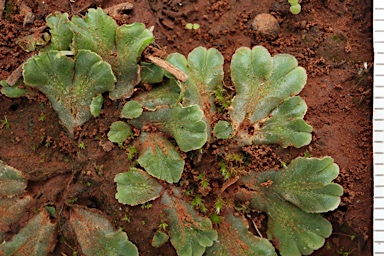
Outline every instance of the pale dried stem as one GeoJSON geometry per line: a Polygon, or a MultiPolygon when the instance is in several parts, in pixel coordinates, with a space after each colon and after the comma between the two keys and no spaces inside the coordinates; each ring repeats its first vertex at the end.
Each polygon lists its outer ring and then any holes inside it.
{"type": "Polygon", "coordinates": [[[236,176],[234,177],[233,177],[227,180],[222,186],[220,193],[222,194],[227,188],[233,184],[238,181],[239,177],[240,176],[236,176]]]}
{"type": "Polygon", "coordinates": [[[188,76],[182,71],[173,65],[157,57],[156,57],[149,55],[144,56],[154,64],[162,68],[167,71],[173,75],[179,80],[183,82],[187,81],[188,80],[188,76]]]}
{"type": "Polygon", "coordinates": [[[252,222],[255,229],[260,237],[263,238],[263,237],[256,224],[253,220],[250,215],[247,215],[247,216],[251,221],[252,222]]]}
{"type": "Polygon", "coordinates": [[[0,0],[0,20],[3,16],[3,12],[5,8],[5,6],[6,0],[0,0]]]}
{"type": "Polygon", "coordinates": [[[133,9],[133,4],[128,2],[123,3],[119,4],[103,9],[105,13],[107,13],[109,15],[114,17],[119,15],[119,12],[123,12],[124,11],[133,9]]]}
{"type": "Polygon", "coordinates": [[[19,7],[19,11],[24,17],[23,26],[27,26],[25,25],[30,24],[35,20],[35,15],[33,13],[31,8],[23,1],[22,1],[19,7]]]}
{"type": "Polygon", "coordinates": [[[22,76],[22,70],[24,63],[22,64],[16,69],[12,72],[10,76],[6,79],[6,83],[10,86],[14,86],[17,82],[22,76]]]}

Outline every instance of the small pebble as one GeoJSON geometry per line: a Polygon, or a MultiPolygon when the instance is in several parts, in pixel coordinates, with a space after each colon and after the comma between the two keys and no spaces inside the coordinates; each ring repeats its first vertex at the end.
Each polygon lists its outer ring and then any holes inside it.
{"type": "Polygon", "coordinates": [[[303,21],[302,20],[300,24],[301,28],[302,29],[306,29],[307,22],[304,20],[303,21]]]}
{"type": "Polygon", "coordinates": [[[276,18],[273,16],[269,14],[264,13],[256,16],[253,21],[251,25],[252,28],[258,33],[264,36],[266,36],[273,37],[278,35],[279,31],[279,24],[276,18]]]}

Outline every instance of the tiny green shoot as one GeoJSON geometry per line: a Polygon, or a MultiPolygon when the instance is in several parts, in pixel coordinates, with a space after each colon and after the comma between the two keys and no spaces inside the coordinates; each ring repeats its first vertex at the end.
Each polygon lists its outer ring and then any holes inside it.
{"type": "Polygon", "coordinates": [[[52,142],[50,140],[46,140],[45,145],[46,148],[49,148],[50,147],[52,142]]]}
{"type": "Polygon", "coordinates": [[[76,197],[72,198],[71,198],[66,201],[70,204],[73,204],[77,202],[78,200],[78,198],[76,197]]]}
{"type": "Polygon", "coordinates": [[[186,195],[189,196],[193,195],[194,191],[193,189],[187,189],[185,192],[186,195]]]}
{"type": "Polygon", "coordinates": [[[40,121],[44,121],[46,118],[46,116],[42,113],[41,113],[38,120],[40,121]]]}
{"type": "Polygon", "coordinates": [[[134,146],[131,146],[127,148],[127,154],[126,152],[128,160],[131,161],[136,157],[138,153],[138,149],[134,146]]]}
{"type": "Polygon", "coordinates": [[[216,224],[220,224],[221,222],[221,216],[217,215],[219,214],[214,213],[210,215],[210,218],[212,222],[216,224]]]}
{"type": "Polygon", "coordinates": [[[215,206],[214,204],[216,214],[220,214],[222,208],[224,204],[224,201],[222,197],[218,197],[215,202],[215,206]]]}
{"type": "Polygon", "coordinates": [[[166,230],[168,226],[168,224],[163,220],[162,219],[158,227],[158,230],[162,230],[166,231],[166,230]]]}
{"type": "Polygon", "coordinates": [[[40,161],[41,163],[45,162],[46,158],[45,152],[44,154],[43,152],[40,156],[40,161]]]}
{"type": "Polygon", "coordinates": [[[148,202],[146,203],[145,203],[141,205],[141,209],[151,209],[152,208],[152,204],[148,202]]]}
{"type": "Polygon", "coordinates": [[[128,216],[126,215],[120,220],[124,221],[131,222],[131,218],[128,216]]]}
{"type": "Polygon", "coordinates": [[[2,121],[1,119],[1,129],[5,128],[6,129],[10,129],[10,123],[7,118],[6,115],[2,121]]]}
{"type": "Polygon", "coordinates": [[[232,177],[234,177],[242,174],[245,173],[244,160],[244,156],[241,154],[236,153],[238,154],[227,154],[222,161],[219,162],[219,167],[220,171],[224,178],[226,180],[232,177]]]}
{"type": "Polygon", "coordinates": [[[290,8],[291,13],[296,15],[300,13],[301,11],[301,6],[298,2],[298,0],[288,0],[288,1],[290,4],[291,5],[290,8]]]}
{"type": "Polygon", "coordinates": [[[245,214],[250,212],[250,210],[248,206],[249,205],[247,205],[244,203],[236,203],[234,207],[236,211],[241,212],[245,214]]]}
{"type": "Polygon", "coordinates": [[[82,141],[78,144],[78,148],[84,150],[86,147],[85,143],[82,141]]]}
{"type": "Polygon", "coordinates": [[[311,155],[308,150],[304,152],[304,157],[306,158],[310,158],[311,156],[311,155]]]}
{"type": "Polygon", "coordinates": [[[103,167],[105,166],[102,165],[97,166],[95,168],[95,172],[100,176],[104,175],[103,174],[103,167]]]}
{"type": "Polygon", "coordinates": [[[199,178],[202,187],[204,188],[208,188],[209,186],[209,182],[205,175],[206,174],[201,173],[203,174],[199,174],[198,176],[198,180],[199,178]]]}
{"type": "Polygon", "coordinates": [[[218,111],[222,113],[231,105],[231,97],[225,95],[227,91],[224,88],[222,84],[219,84],[217,89],[214,92],[217,103],[219,106],[219,107],[218,111]]]}
{"type": "Polygon", "coordinates": [[[56,216],[56,208],[53,206],[48,205],[43,208],[49,213],[49,214],[51,218],[55,218],[56,216]]]}
{"type": "Polygon", "coordinates": [[[200,25],[196,23],[188,23],[184,26],[188,29],[191,30],[196,30],[200,28],[200,25]]]}
{"type": "Polygon", "coordinates": [[[203,200],[200,195],[196,195],[194,199],[191,201],[191,205],[196,207],[199,208],[204,214],[207,210],[207,209],[203,202],[203,200]]]}
{"type": "Polygon", "coordinates": [[[124,150],[125,149],[124,142],[119,142],[117,143],[119,148],[124,150]]]}

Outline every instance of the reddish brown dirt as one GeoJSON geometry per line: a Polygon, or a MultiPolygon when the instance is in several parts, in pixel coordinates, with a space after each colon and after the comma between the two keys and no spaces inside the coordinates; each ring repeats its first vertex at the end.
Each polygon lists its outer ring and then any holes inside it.
{"type": "MultiPolygon", "coordinates": [[[[171,0],[167,1],[147,0],[135,0],[133,10],[116,17],[119,24],[137,22],[145,23],[147,27],[153,26],[157,44],[168,53],[177,52],[187,55],[196,46],[214,47],[220,50],[226,59],[225,71],[232,55],[239,46],[264,45],[272,54],[289,53],[297,57],[300,65],[307,69],[309,75],[307,85],[300,95],[306,100],[308,111],[305,120],[314,127],[312,144],[301,149],[280,149],[276,147],[260,149],[255,154],[262,156],[267,164],[276,165],[276,158],[286,162],[307,151],[314,157],[331,156],[340,167],[340,174],[336,181],[343,186],[345,192],[338,209],[325,215],[334,225],[333,234],[326,241],[326,245],[312,255],[372,255],[372,147],[371,142],[372,96],[372,5],[371,1],[351,0],[302,0],[302,13],[296,16],[289,13],[289,5],[283,0],[261,0],[256,2],[251,0],[171,0]],[[258,35],[251,29],[252,18],[259,13],[272,13],[279,21],[280,27],[279,36],[268,38],[258,35]],[[200,30],[184,29],[187,22],[200,24],[200,30]],[[368,64],[368,69],[364,69],[364,62],[368,64]]],[[[37,101],[31,101],[24,98],[10,99],[0,95],[0,119],[8,118],[10,129],[0,128],[0,159],[27,174],[30,180],[28,190],[37,199],[30,211],[40,208],[43,204],[53,204],[62,209],[63,215],[60,226],[58,243],[52,255],[72,255],[73,250],[80,250],[66,221],[69,210],[62,202],[75,199],[75,203],[103,211],[116,227],[122,227],[142,255],[176,255],[169,242],[159,249],[152,248],[150,241],[160,221],[161,206],[157,199],[151,209],[123,206],[115,200],[116,187],[113,181],[115,175],[128,169],[129,163],[124,152],[116,146],[108,152],[108,145],[99,146],[107,141],[106,134],[111,123],[119,118],[114,103],[109,102],[101,117],[90,121],[77,132],[74,141],[69,140],[49,103],[42,97],[37,101]],[[79,149],[78,144],[82,141],[86,144],[86,149],[79,149]],[[130,222],[121,219],[130,216],[130,222]]],[[[8,0],[4,17],[0,21],[0,80],[5,78],[29,57],[15,42],[16,38],[29,34],[35,28],[42,26],[47,15],[56,11],[67,12],[71,14],[84,14],[87,7],[109,7],[124,1],[104,0],[57,1],[49,0],[24,1],[32,10],[36,17],[32,24],[23,25],[24,16],[19,11],[21,0],[8,0]]],[[[27,212],[22,221],[12,227],[12,232],[17,232],[33,212],[27,212]]],[[[191,178],[197,174],[189,173],[191,178]]],[[[13,235],[7,234],[6,239],[13,235]]]]}

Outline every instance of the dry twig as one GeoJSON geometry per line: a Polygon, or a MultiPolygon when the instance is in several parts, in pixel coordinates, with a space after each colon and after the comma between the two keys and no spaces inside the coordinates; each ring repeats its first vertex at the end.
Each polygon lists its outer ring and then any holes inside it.
{"type": "Polygon", "coordinates": [[[0,20],[3,16],[3,12],[5,8],[5,6],[6,0],[0,0],[0,20]]]}
{"type": "Polygon", "coordinates": [[[17,82],[22,76],[22,70],[24,63],[22,64],[16,69],[12,72],[10,76],[6,79],[6,83],[10,86],[14,86],[17,82]]]}
{"type": "Polygon", "coordinates": [[[103,9],[105,13],[106,13],[111,16],[114,17],[119,15],[119,12],[122,12],[128,10],[132,10],[133,8],[133,4],[128,2],[124,3],[123,3],[115,5],[105,9],[103,9]]]}
{"type": "Polygon", "coordinates": [[[221,194],[230,186],[232,185],[239,180],[240,177],[238,176],[234,176],[236,177],[232,177],[225,182],[224,183],[222,186],[221,190],[220,191],[221,194]]]}
{"type": "Polygon", "coordinates": [[[35,15],[33,13],[31,8],[23,1],[22,1],[19,7],[19,11],[24,17],[23,25],[24,27],[28,24],[32,24],[35,19],[35,15]]]}
{"type": "Polygon", "coordinates": [[[173,65],[157,57],[156,57],[149,55],[144,56],[154,64],[162,68],[167,71],[173,75],[179,80],[183,82],[187,81],[188,80],[188,76],[182,71],[173,65]]]}

